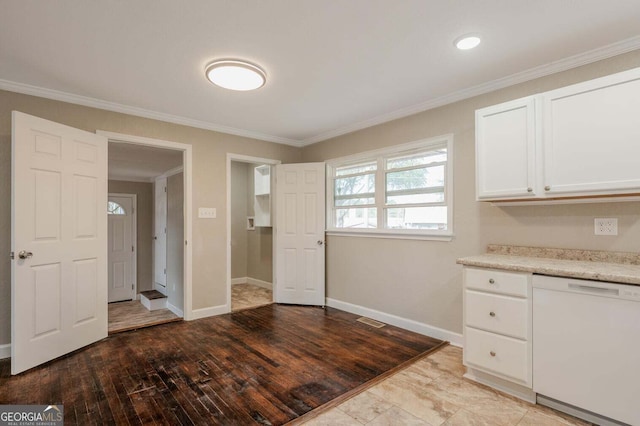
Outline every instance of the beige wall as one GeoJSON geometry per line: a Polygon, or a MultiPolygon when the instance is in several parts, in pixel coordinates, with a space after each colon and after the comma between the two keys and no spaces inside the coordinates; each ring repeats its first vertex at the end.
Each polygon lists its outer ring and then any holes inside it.
{"type": "MultiPolygon", "coordinates": [[[[2,155],[0,176],[8,175],[11,127],[11,111],[15,110],[92,132],[98,129],[132,135],[173,141],[193,145],[193,242],[193,286],[192,301],[194,309],[225,305],[226,298],[226,153],[232,153],[277,159],[286,162],[299,162],[301,153],[298,148],[148,119],[5,91],[0,91],[0,149],[2,155]],[[197,207],[217,207],[217,219],[197,219],[197,207]]],[[[5,256],[0,256],[0,320],[0,344],[10,343],[10,321],[4,319],[8,311],[10,268],[5,256]]],[[[3,179],[0,184],[2,200],[0,204],[0,244],[6,245],[10,237],[9,227],[4,224],[8,221],[10,197],[7,180],[3,179]]]]}
{"type": "Polygon", "coordinates": [[[247,277],[247,233],[252,231],[247,231],[248,202],[249,197],[248,184],[248,178],[249,164],[245,163],[232,161],[231,164],[231,256],[231,278],[242,278],[247,277]]]}
{"type": "Polygon", "coordinates": [[[475,109],[640,66],[640,50],[627,54],[459,102],[373,127],[303,148],[303,161],[319,161],[450,133],[454,133],[454,240],[449,242],[343,237],[329,237],[327,247],[327,296],[332,298],[407,318],[458,333],[462,332],[462,267],[455,264],[458,257],[483,253],[488,243],[629,251],[638,251],[640,238],[640,202],[542,206],[496,207],[475,201],[474,126],[475,109]],[[619,217],[619,236],[593,236],[593,218],[602,217],[619,217]]]}
{"type": "Polygon", "coordinates": [[[143,182],[134,182],[109,180],[108,185],[109,193],[115,193],[136,194],[136,201],[137,205],[136,216],[136,221],[137,234],[136,238],[137,254],[137,292],[149,290],[153,289],[152,276],[152,247],[153,215],[152,184],[143,182]]]}
{"type": "Polygon", "coordinates": [[[184,187],[183,189],[184,181],[183,173],[179,173],[168,177],[167,182],[167,285],[167,292],[168,302],[183,311],[184,289],[183,285],[184,267],[184,187]]]}

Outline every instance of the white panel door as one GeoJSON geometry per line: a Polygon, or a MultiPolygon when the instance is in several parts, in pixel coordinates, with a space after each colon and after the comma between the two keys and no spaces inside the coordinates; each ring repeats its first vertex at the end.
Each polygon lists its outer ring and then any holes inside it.
{"type": "Polygon", "coordinates": [[[16,374],[94,342],[107,336],[107,141],[104,137],[14,111],[12,117],[12,248],[15,255],[12,265],[12,346],[12,374],[16,374]]]}
{"type": "Polygon", "coordinates": [[[155,228],[154,245],[154,275],[155,289],[166,295],[166,288],[167,278],[166,274],[167,238],[167,178],[158,178],[155,182],[155,228]]]}
{"type": "Polygon", "coordinates": [[[286,164],[276,166],[276,225],[276,271],[275,302],[280,303],[325,306],[325,256],[324,241],[325,219],[325,163],[304,163],[302,164],[286,164]]]}
{"type": "Polygon", "coordinates": [[[108,302],[130,300],[134,299],[134,276],[135,254],[133,241],[134,237],[134,219],[133,200],[132,196],[109,196],[109,201],[120,207],[108,213],[108,302]]]}

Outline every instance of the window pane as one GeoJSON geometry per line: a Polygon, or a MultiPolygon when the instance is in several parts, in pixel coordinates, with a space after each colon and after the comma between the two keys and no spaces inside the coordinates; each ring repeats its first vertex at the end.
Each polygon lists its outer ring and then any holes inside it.
{"type": "Polygon", "coordinates": [[[375,204],[375,199],[372,197],[366,197],[364,198],[351,198],[339,199],[335,200],[335,205],[338,206],[365,205],[370,205],[375,204]]]}
{"type": "Polygon", "coordinates": [[[386,209],[386,227],[390,229],[411,229],[434,230],[447,230],[447,207],[441,206],[436,207],[423,207],[401,208],[392,208],[386,209]]]}
{"type": "Polygon", "coordinates": [[[377,167],[377,162],[372,162],[370,163],[353,165],[342,167],[337,168],[335,174],[337,176],[341,176],[361,173],[369,171],[375,171],[377,167]]]}
{"type": "Polygon", "coordinates": [[[124,210],[122,206],[117,203],[112,201],[108,201],[107,212],[108,214],[113,215],[126,215],[126,211],[124,210]]]}
{"type": "Polygon", "coordinates": [[[429,203],[444,202],[444,192],[436,192],[434,193],[413,194],[403,195],[388,195],[385,202],[389,205],[398,204],[408,204],[429,203]]]}
{"type": "Polygon", "coordinates": [[[401,168],[429,164],[436,162],[445,162],[447,159],[447,152],[446,148],[436,150],[405,156],[391,158],[387,160],[387,169],[401,168]]]}
{"type": "Polygon", "coordinates": [[[442,186],[444,186],[444,165],[431,167],[408,170],[397,172],[388,172],[386,175],[386,191],[415,189],[442,186]]]}
{"type": "Polygon", "coordinates": [[[365,174],[367,175],[362,175],[344,178],[336,178],[334,182],[334,196],[362,194],[373,194],[375,191],[375,174],[365,174]]]}
{"type": "Polygon", "coordinates": [[[336,209],[336,218],[335,223],[337,228],[377,228],[377,221],[376,208],[350,208],[344,209],[336,209]]]}

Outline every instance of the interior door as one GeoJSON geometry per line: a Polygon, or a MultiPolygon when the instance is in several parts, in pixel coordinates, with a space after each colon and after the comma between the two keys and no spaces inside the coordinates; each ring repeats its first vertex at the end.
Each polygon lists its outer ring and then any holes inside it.
{"type": "Polygon", "coordinates": [[[155,182],[155,223],[154,227],[155,231],[154,240],[154,275],[155,289],[166,295],[166,290],[167,276],[166,272],[167,252],[167,178],[158,178],[155,182]]]}
{"type": "Polygon", "coordinates": [[[108,222],[108,302],[130,300],[134,299],[134,275],[135,255],[133,239],[134,235],[134,209],[132,196],[113,196],[109,195],[108,222]]]}
{"type": "Polygon", "coordinates": [[[281,303],[325,306],[325,254],[324,241],[325,219],[325,163],[302,163],[276,165],[276,269],[275,302],[281,303]]]}
{"type": "Polygon", "coordinates": [[[12,117],[12,248],[15,258],[12,262],[11,296],[12,300],[12,335],[11,356],[12,374],[16,374],[94,342],[107,336],[107,216],[105,211],[107,196],[107,141],[105,137],[14,111],[12,117]]]}

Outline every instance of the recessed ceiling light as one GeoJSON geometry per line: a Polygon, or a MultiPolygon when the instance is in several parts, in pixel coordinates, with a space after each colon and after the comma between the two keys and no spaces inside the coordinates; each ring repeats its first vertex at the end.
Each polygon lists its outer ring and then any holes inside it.
{"type": "Polygon", "coordinates": [[[263,86],[266,82],[266,73],[259,67],[250,63],[238,60],[218,60],[207,65],[205,72],[207,79],[217,86],[231,90],[242,91],[254,90],[263,86]]]}
{"type": "Polygon", "coordinates": [[[476,47],[480,44],[481,40],[479,36],[474,34],[467,34],[456,39],[454,43],[457,48],[461,50],[467,50],[472,49],[476,47]]]}

